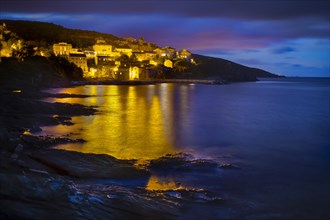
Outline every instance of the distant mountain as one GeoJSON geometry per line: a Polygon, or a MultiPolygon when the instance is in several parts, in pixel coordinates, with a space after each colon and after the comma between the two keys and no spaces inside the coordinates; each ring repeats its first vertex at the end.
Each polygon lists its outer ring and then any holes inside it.
{"type": "MultiPolygon", "coordinates": [[[[74,47],[83,48],[91,48],[91,46],[95,44],[95,39],[100,38],[100,37],[110,44],[116,46],[120,39],[114,35],[93,31],[79,30],[66,28],[62,26],[51,23],[30,21],[12,20],[0,20],[1,23],[5,23],[8,29],[12,31],[25,40],[28,41],[44,42],[50,46],[54,43],[61,42],[67,42],[73,44],[74,47]]],[[[192,57],[195,61],[197,65],[195,65],[189,62],[183,62],[173,64],[179,68],[175,69],[174,67],[174,73],[173,77],[178,78],[207,79],[223,80],[232,82],[245,81],[255,81],[259,77],[279,77],[279,76],[263,70],[249,67],[229,61],[224,59],[204,56],[193,53],[192,57]],[[185,71],[176,71],[181,68],[185,71]]]]}

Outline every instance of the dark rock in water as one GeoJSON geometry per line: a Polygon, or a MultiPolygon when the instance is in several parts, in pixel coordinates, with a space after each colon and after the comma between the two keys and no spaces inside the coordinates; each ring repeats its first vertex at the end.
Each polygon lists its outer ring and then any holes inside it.
{"type": "Polygon", "coordinates": [[[45,96],[49,97],[62,98],[84,98],[93,97],[96,95],[90,95],[76,94],[60,93],[45,93],[44,92],[45,96]]]}
{"type": "Polygon", "coordinates": [[[220,167],[224,169],[239,169],[239,167],[233,165],[228,163],[223,163],[225,164],[221,164],[220,167]]]}
{"type": "Polygon", "coordinates": [[[138,169],[133,166],[133,161],[119,160],[113,157],[106,155],[90,154],[86,154],[70,151],[58,150],[52,149],[54,150],[44,150],[38,151],[31,153],[30,157],[47,166],[53,169],[55,173],[69,176],[79,178],[89,178],[112,179],[122,179],[142,177],[150,174],[147,171],[138,169]]]}
{"type": "Polygon", "coordinates": [[[33,126],[30,130],[31,133],[41,132],[43,130],[41,128],[37,126],[33,126]]]}
{"type": "Polygon", "coordinates": [[[71,123],[72,118],[70,117],[64,116],[60,116],[56,115],[52,117],[55,119],[56,119],[59,124],[68,125],[73,125],[72,121],[71,123]]]}
{"type": "Polygon", "coordinates": [[[0,127],[0,143],[3,142],[8,141],[9,137],[8,133],[6,129],[0,127]]]}
{"type": "Polygon", "coordinates": [[[0,173],[0,219],[33,219],[37,220],[52,219],[97,219],[101,220],[116,219],[172,219],[179,215],[179,205],[173,202],[164,200],[156,193],[151,193],[141,189],[132,189],[113,185],[81,184],[63,177],[57,176],[50,176],[46,173],[40,173],[32,171],[26,171],[25,174],[6,174],[0,173]]]}
{"type": "Polygon", "coordinates": [[[22,144],[18,144],[15,149],[15,152],[18,153],[22,151],[23,151],[24,147],[22,144]]]}
{"type": "Polygon", "coordinates": [[[37,176],[29,173],[25,175],[19,174],[0,174],[0,204],[1,208],[0,213],[0,217],[5,216],[7,217],[4,219],[53,219],[57,218],[70,219],[75,215],[74,210],[66,196],[68,193],[72,193],[72,190],[62,180],[51,178],[48,176],[37,176]]]}
{"type": "Polygon", "coordinates": [[[37,144],[40,140],[38,136],[28,135],[22,135],[21,138],[21,140],[28,144],[37,144]]]}
{"type": "Polygon", "coordinates": [[[24,135],[21,136],[21,140],[25,143],[31,147],[36,148],[46,148],[48,147],[66,143],[81,143],[85,142],[85,140],[79,139],[73,139],[61,137],[45,136],[37,136],[24,134],[24,135]]]}
{"type": "Polygon", "coordinates": [[[18,157],[18,155],[14,153],[14,154],[11,155],[11,159],[16,160],[18,157]]]}
{"type": "Polygon", "coordinates": [[[218,167],[217,163],[211,160],[198,159],[194,159],[192,155],[187,154],[183,153],[179,153],[177,154],[169,154],[159,158],[150,162],[150,169],[159,170],[159,169],[164,170],[189,170],[193,171],[200,170],[210,170],[214,169],[218,167]]]}
{"type": "Polygon", "coordinates": [[[162,193],[167,199],[171,199],[169,198],[173,197],[183,201],[190,202],[203,203],[214,202],[218,202],[222,201],[222,198],[213,194],[213,193],[206,191],[202,189],[181,189],[177,190],[169,190],[162,193]]]}
{"type": "MultiPolygon", "coordinates": [[[[75,185],[80,192],[84,192],[88,197],[86,198],[93,207],[86,211],[95,213],[95,219],[100,219],[96,216],[102,214],[97,212],[97,208],[103,206],[103,210],[106,207],[113,211],[111,213],[115,213],[122,212],[127,214],[126,219],[171,219],[179,214],[180,205],[172,200],[166,200],[157,193],[155,192],[149,192],[145,190],[141,189],[136,189],[128,188],[112,185],[108,186],[102,185],[75,185]]],[[[72,198],[73,200],[78,199],[76,198],[72,198]]]]}

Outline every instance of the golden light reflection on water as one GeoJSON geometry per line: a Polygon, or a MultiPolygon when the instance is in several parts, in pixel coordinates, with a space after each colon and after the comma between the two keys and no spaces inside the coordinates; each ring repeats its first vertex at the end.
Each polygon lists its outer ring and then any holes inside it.
{"type": "MultiPolygon", "coordinates": [[[[174,84],[163,84],[159,85],[137,86],[119,86],[109,85],[105,86],[95,85],[65,88],[57,92],[59,93],[91,95],[89,97],[83,98],[58,98],[48,99],[48,101],[59,102],[77,103],[90,106],[97,106],[99,113],[92,116],[85,116],[73,117],[72,121],[75,125],[69,126],[62,125],[43,128],[44,132],[49,134],[62,135],[70,134],[73,138],[81,138],[88,141],[82,144],[68,144],[59,146],[58,148],[89,153],[97,153],[108,154],[120,159],[131,159],[146,160],[155,159],[169,153],[175,153],[174,140],[175,124],[174,113],[181,104],[175,107],[174,96],[174,84]]],[[[186,100],[178,100],[186,105],[188,101],[187,95],[183,96],[186,100]]],[[[186,88],[179,93],[185,92],[186,88]]]]}
{"type": "Polygon", "coordinates": [[[146,189],[152,191],[162,191],[175,190],[179,190],[186,189],[179,183],[175,182],[174,178],[170,177],[163,177],[155,176],[151,176],[146,186],[146,189]]]}

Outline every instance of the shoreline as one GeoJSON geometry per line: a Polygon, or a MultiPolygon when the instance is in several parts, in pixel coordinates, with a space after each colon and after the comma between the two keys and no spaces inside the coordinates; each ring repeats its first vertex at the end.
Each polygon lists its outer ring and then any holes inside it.
{"type": "MultiPolygon", "coordinates": [[[[164,161],[168,164],[182,164],[184,170],[191,166],[192,171],[196,169],[194,160],[188,160],[184,154],[168,155],[158,159],[152,160],[150,166],[136,166],[136,160],[121,160],[109,155],[85,153],[53,149],[54,145],[65,143],[81,143],[85,141],[81,139],[74,140],[69,137],[37,136],[28,134],[39,130],[41,126],[61,124],[70,125],[72,116],[95,114],[95,109],[80,105],[57,103],[47,103],[40,101],[40,98],[49,96],[41,90],[46,88],[32,89],[28,87],[21,88],[20,92],[11,90],[7,88],[0,89],[1,94],[0,100],[3,104],[0,109],[0,219],[73,219],[128,219],[132,218],[153,219],[171,219],[179,217],[185,208],[192,202],[213,203],[221,202],[221,197],[206,191],[179,187],[179,183],[175,183],[174,188],[164,190],[147,188],[148,181],[155,180],[152,173],[153,169],[158,171],[163,169],[164,161]],[[182,198],[168,196],[167,193],[181,194],[182,198]],[[125,182],[129,185],[116,184],[116,182],[125,182]],[[102,184],[102,182],[114,182],[110,184],[102,184]],[[130,186],[128,182],[137,182],[130,186]],[[203,199],[198,198],[203,195],[203,199]]],[[[211,170],[221,168],[218,164],[198,160],[205,170],[205,164],[211,170]]]]}
{"type": "Polygon", "coordinates": [[[58,103],[44,103],[38,98],[48,96],[37,89],[31,90],[27,87],[18,92],[3,89],[0,101],[5,104],[0,108],[0,205],[0,219],[45,219],[50,218],[77,219],[81,218],[94,219],[124,219],[136,216],[154,217],[158,215],[165,216],[171,216],[178,212],[178,208],[169,209],[167,203],[159,201],[158,207],[149,208],[155,200],[155,195],[149,196],[147,191],[142,194],[136,189],[118,186],[103,187],[99,189],[97,184],[87,184],[80,185],[80,181],[89,181],[96,183],[100,179],[118,180],[133,179],[143,179],[147,181],[150,176],[149,171],[134,166],[134,161],[120,160],[108,155],[87,154],[56,149],[52,149],[52,146],[63,143],[83,142],[84,140],[74,140],[69,137],[37,136],[31,135],[28,132],[38,131],[43,125],[70,124],[72,116],[94,114],[95,110],[83,106],[58,103]],[[100,201],[109,211],[99,210],[100,214],[105,215],[101,218],[95,216],[93,210],[99,209],[96,199],[100,201]],[[109,200],[105,192],[119,198],[114,202],[109,200]],[[94,188],[92,193],[83,187],[94,188]],[[83,214],[78,210],[84,210],[83,214]],[[131,204],[128,209],[127,204],[131,204]]]}
{"type": "Polygon", "coordinates": [[[148,85],[166,83],[188,84],[199,84],[218,85],[227,84],[227,82],[222,80],[214,80],[194,79],[163,79],[143,80],[111,80],[103,79],[99,80],[87,79],[85,80],[77,81],[73,81],[71,84],[75,86],[84,85],[148,85]]]}

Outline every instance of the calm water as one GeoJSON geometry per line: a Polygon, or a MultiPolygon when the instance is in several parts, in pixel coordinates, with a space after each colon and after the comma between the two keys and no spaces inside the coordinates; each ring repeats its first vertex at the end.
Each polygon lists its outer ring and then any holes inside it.
{"type": "Polygon", "coordinates": [[[329,185],[330,181],[330,81],[326,79],[305,79],[293,78],[287,79],[262,80],[257,82],[226,85],[190,85],[168,84],[133,86],[95,85],[81,86],[72,88],[54,89],[54,93],[82,94],[91,96],[84,98],[51,98],[46,101],[77,103],[96,107],[100,111],[94,116],[73,117],[74,126],[43,127],[43,133],[55,135],[68,135],[87,140],[85,144],[73,144],[58,146],[63,149],[95,153],[105,153],[121,159],[137,159],[141,162],[156,159],[166,154],[182,152],[189,153],[197,159],[209,159],[220,164],[230,163],[241,169],[221,169],[215,172],[199,170],[183,173],[177,172],[153,173],[145,189],[171,188],[174,182],[180,182],[185,188],[201,188],[215,193],[223,198],[224,202],[220,204],[192,204],[182,218],[201,217],[205,216],[220,219],[329,219],[330,191],[329,185]]]}

